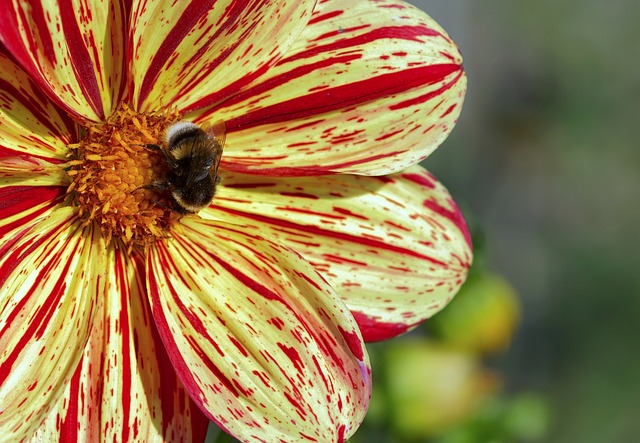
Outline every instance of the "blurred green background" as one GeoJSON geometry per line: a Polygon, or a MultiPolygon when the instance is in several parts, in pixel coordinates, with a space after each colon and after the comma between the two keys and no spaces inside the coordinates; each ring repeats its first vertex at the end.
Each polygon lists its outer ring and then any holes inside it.
{"type": "Polygon", "coordinates": [[[640,236],[637,231],[640,226],[640,151],[637,140],[640,112],[640,3],[636,0],[546,0],[538,1],[410,0],[438,21],[462,49],[469,81],[465,106],[455,131],[424,165],[448,187],[473,228],[476,258],[468,281],[450,305],[418,330],[392,341],[368,346],[374,369],[374,391],[367,419],[349,443],[634,443],[640,441],[640,236]]]}
{"type": "MultiPolygon", "coordinates": [[[[502,352],[467,353],[468,361],[447,366],[437,352],[455,352],[429,349],[434,343],[412,344],[426,340],[415,335],[373,347],[372,354],[382,360],[379,378],[385,385],[364,427],[355,435],[353,442],[481,442],[628,443],[640,441],[640,236],[637,231],[640,224],[640,153],[637,138],[640,115],[640,2],[633,0],[595,1],[415,0],[411,1],[436,19],[461,47],[469,80],[467,99],[457,127],[443,146],[424,163],[449,189],[472,224],[479,244],[478,279],[503,278],[513,286],[519,306],[519,321],[512,343],[502,352]],[[398,361],[413,353],[422,353],[413,360],[424,362],[422,375],[436,384],[469,384],[476,401],[442,427],[427,438],[402,431],[394,416],[393,391],[400,389],[389,376],[398,377],[398,361]],[[379,400],[383,403],[379,416],[375,408],[379,400]],[[396,355],[404,345],[406,354],[396,355]]],[[[469,286],[459,299],[462,307],[487,296],[486,281],[480,290],[469,286]]],[[[426,423],[445,409],[424,403],[423,419],[426,423]]],[[[491,325],[510,314],[488,313],[491,325]]],[[[456,299],[441,315],[457,310],[456,299]]],[[[435,318],[426,328],[438,330],[435,318]]]]}

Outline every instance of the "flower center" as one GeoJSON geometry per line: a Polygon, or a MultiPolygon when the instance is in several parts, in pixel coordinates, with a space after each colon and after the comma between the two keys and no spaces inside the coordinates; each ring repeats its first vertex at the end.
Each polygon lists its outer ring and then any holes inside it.
{"type": "Polygon", "coordinates": [[[117,246],[120,240],[129,251],[134,246],[145,248],[157,239],[166,237],[168,229],[180,219],[181,215],[172,209],[170,198],[156,190],[144,188],[165,175],[168,170],[162,154],[147,147],[147,144],[161,144],[166,127],[181,119],[177,112],[164,112],[141,114],[135,112],[123,105],[103,123],[86,123],[85,134],[78,143],[69,145],[72,160],[68,163],[71,167],[67,172],[72,180],[66,192],[70,203],[78,207],[80,216],[87,223],[96,222],[108,242],[114,239],[117,246]]]}

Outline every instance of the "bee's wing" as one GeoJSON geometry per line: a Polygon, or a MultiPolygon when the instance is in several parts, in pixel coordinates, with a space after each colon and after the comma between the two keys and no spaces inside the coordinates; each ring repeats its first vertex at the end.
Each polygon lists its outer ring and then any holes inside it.
{"type": "Polygon", "coordinates": [[[226,140],[226,128],[225,124],[223,120],[216,120],[210,127],[205,129],[205,130],[215,141],[219,146],[221,152],[224,148],[226,140]]]}
{"type": "Polygon", "coordinates": [[[188,187],[199,181],[204,179],[211,174],[216,175],[221,159],[223,151],[223,144],[220,143],[220,139],[210,133],[202,134],[207,140],[193,140],[191,148],[191,153],[192,163],[187,176],[186,185],[188,187]],[[202,145],[206,145],[208,149],[201,149],[202,145]]]}
{"type": "Polygon", "coordinates": [[[226,127],[223,120],[216,120],[210,127],[205,129],[207,133],[212,139],[213,144],[212,148],[214,152],[213,161],[209,168],[211,173],[215,176],[218,170],[226,141],[226,127]]]}

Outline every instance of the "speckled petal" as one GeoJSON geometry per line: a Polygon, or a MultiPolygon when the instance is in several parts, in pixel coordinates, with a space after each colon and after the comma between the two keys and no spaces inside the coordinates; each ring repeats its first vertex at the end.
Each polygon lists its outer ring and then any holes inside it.
{"type": "Polygon", "coordinates": [[[422,167],[415,166],[402,173],[381,177],[337,175],[305,178],[276,178],[228,173],[211,207],[200,213],[204,217],[246,224],[248,230],[262,233],[275,238],[303,255],[337,291],[354,314],[367,341],[386,339],[407,331],[443,308],[455,294],[465,279],[472,257],[470,238],[465,221],[446,189],[422,167]]]}
{"type": "Polygon", "coordinates": [[[284,59],[252,85],[218,106],[191,117],[198,121],[225,120],[228,133],[223,169],[266,175],[320,175],[334,172],[379,175],[397,172],[425,158],[445,139],[452,129],[461,111],[466,85],[461,56],[456,46],[442,28],[423,12],[401,1],[332,0],[319,3],[308,26],[284,59]]]}
{"type": "Polygon", "coordinates": [[[90,337],[82,359],[56,409],[51,412],[46,422],[32,438],[31,442],[127,442],[183,441],[203,442],[209,421],[191,400],[177,378],[155,328],[145,291],[143,260],[137,256],[130,258],[123,253],[123,248],[116,250],[112,248],[104,265],[107,283],[106,292],[101,299],[102,303],[93,323],[90,337]]]}
{"type": "Polygon", "coordinates": [[[98,303],[98,294],[103,294],[105,281],[103,271],[105,246],[98,231],[92,225],[81,227],[72,208],[53,210],[45,220],[32,219],[27,225],[2,234],[0,242],[0,435],[8,441],[19,441],[28,437],[41,425],[62,394],[81,357],[87,341],[98,303]]]}
{"type": "Polygon", "coordinates": [[[0,29],[0,39],[7,49],[20,63],[36,85],[63,109],[75,116],[95,121],[103,120],[114,109],[124,92],[123,69],[124,41],[126,21],[123,0],[7,0],[2,5],[2,25],[0,29]]]}
{"type": "Polygon", "coordinates": [[[6,183],[6,180],[0,180],[0,240],[1,238],[0,249],[7,242],[12,232],[18,232],[23,230],[25,226],[30,226],[47,217],[62,200],[64,193],[64,189],[56,186],[11,186],[6,183]]]}
{"type": "Polygon", "coordinates": [[[21,155],[38,156],[50,160],[64,160],[67,151],[66,146],[76,135],[76,128],[74,122],[40,91],[28,74],[7,57],[0,45],[0,157],[21,155]]]}
{"type": "Polygon", "coordinates": [[[149,253],[147,280],[155,319],[171,360],[188,392],[210,418],[243,442],[344,442],[357,428],[365,415],[370,395],[370,370],[367,356],[356,323],[346,307],[322,278],[300,256],[261,237],[259,232],[235,225],[187,217],[182,220],[183,231],[170,241],[156,243],[149,253]]]}
{"type": "Polygon", "coordinates": [[[132,101],[135,108],[142,110],[156,110],[161,107],[170,105],[179,109],[194,109],[218,103],[243,88],[277,61],[288,48],[309,20],[316,0],[190,0],[186,1],[162,0],[155,1],[135,0],[133,4],[129,45],[131,49],[131,68],[129,88],[132,92],[132,101]]]}
{"type": "Polygon", "coordinates": [[[12,185],[27,186],[68,186],[69,182],[69,177],[60,164],[53,164],[34,156],[24,155],[9,157],[0,157],[0,187],[12,185]]]}

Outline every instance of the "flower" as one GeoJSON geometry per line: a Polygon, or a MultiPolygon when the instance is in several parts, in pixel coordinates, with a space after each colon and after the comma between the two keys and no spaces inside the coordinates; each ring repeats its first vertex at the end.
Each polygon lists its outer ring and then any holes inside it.
{"type": "Polygon", "coordinates": [[[450,38],[427,16],[401,1],[216,1],[12,1],[2,13],[0,64],[0,433],[11,440],[72,441],[202,441],[209,418],[242,441],[344,441],[355,431],[366,413],[372,383],[364,342],[401,334],[442,308],[462,284],[471,260],[471,247],[465,223],[446,190],[417,163],[435,149],[450,132],[460,112],[466,83],[459,53],[450,38]],[[178,216],[164,195],[143,187],[163,171],[162,159],[144,145],[161,142],[164,129],[178,118],[202,124],[225,120],[228,136],[220,170],[223,180],[212,204],[197,215],[178,216]]]}

